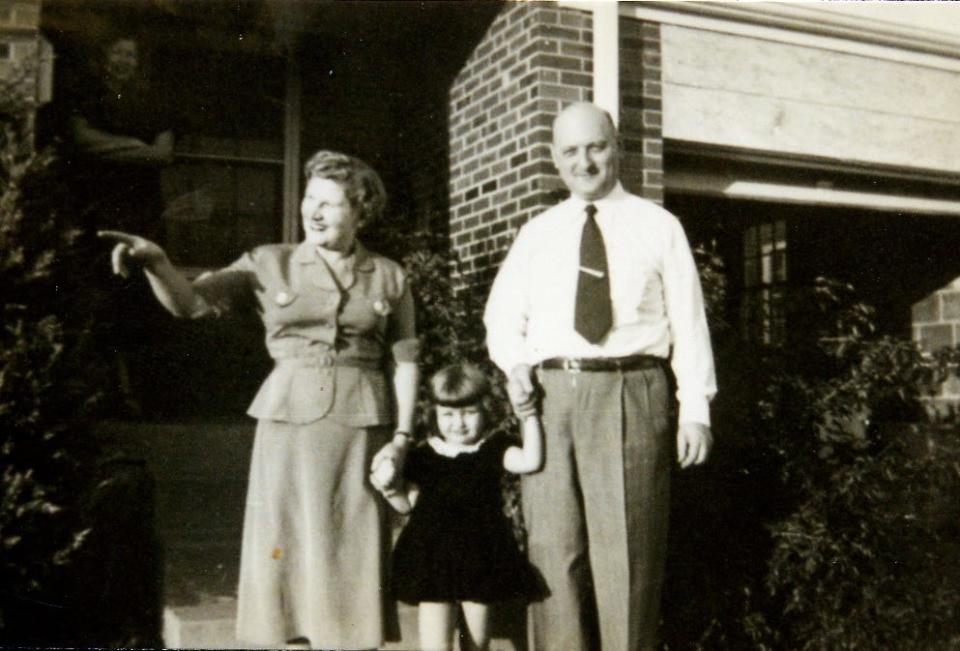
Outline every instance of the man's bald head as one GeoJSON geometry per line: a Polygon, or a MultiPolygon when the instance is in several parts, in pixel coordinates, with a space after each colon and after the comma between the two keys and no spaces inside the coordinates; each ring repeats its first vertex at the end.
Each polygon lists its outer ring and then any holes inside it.
{"type": "Polygon", "coordinates": [[[616,129],[609,113],[593,104],[582,102],[570,105],[560,112],[553,124],[553,158],[562,179],[575,196],[588,201],[599,199],[609,193],[618,181],[618,154],[616,129]]]}
{"type": "Polygon", "coordinates": [[[553,133],[555,139],[558,133],[568,129],[581,127],[592,124],[605,129],[610,139],[616,144],[617,131],[612,118],[609,112],[590,102],[577,102],[567,106],[558,114],[553,123],[553,133]]]}

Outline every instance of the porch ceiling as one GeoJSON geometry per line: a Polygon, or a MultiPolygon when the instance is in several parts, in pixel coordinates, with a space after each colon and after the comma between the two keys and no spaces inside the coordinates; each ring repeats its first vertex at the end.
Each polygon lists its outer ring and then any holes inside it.
{"type": "Polygon", "coordinates": [[[193,49],[200,42],[206,50],[245,53],[281,53],[292,44],[309,52],[312,47],[325,54],[338,51],[343,55],[360,52],[365,60],[377,60],[381,65],[392,66],[412,80],[422,83],[425,76],[453,77],[501,7],[502,2],[484,1],[455,2],[292,0],[139,0],[44,0],[44,30],[55,40],[64,39],[73,42],[96,42],[117,29],[138,32],[152,47],[193,49]],[[431,70],[424,71],[420,62],[431,61],[431,70]],[[416,66],[404,66],[407,61],[418,61],[416,66]]]}

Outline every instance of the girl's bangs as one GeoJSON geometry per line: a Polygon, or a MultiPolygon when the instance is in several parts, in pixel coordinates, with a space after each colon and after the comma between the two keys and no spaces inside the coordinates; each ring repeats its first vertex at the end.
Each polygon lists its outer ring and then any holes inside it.
{"type": "Polygon", "coordinates": [[[446,399],[437,397],[434,401],[436,406],[455,408],[459,408],[471,406],[477,406],[478,408],[482,408],[481,397],[476,395],[467,395],[460,397],[451,397],[446,399]]]}

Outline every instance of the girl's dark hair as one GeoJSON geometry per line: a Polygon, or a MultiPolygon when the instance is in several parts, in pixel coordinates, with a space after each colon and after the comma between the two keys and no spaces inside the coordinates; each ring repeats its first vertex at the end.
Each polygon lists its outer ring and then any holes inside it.
{"type": "Polygon", "coordinates": [[[352,206],[358,211],[364,226],[368,226],[380,219],[386,204],[386,191],[378,174],[368,165],[358,158],[330,150],[319,150],[304,164],[304,174],[307,182],[313,178],[322,178],[334,181],[341,185],[352,206]]]}
{"type": "Polygon", "coordinates": [[[454,364],[445,367],[434,374],[430,380],[431,396],[434,403],[438,405],[450,407],[461,407],[469,405],[477,405],[484,406],[485,399],[489,393],[489,384],[485,375],[478,367],[470,364],[454,364]]]}

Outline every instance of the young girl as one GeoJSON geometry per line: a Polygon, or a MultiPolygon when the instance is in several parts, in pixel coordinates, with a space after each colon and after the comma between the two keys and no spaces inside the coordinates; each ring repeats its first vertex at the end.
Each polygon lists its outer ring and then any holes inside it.
{"type": "Polygon", "coordinates": [[[373,470],[372,482],[399,513],[413,512],[394,549],[393,586],[399,600],[418,605],[420,646],[427,651],[450,650],[459,607],[463,612],[467,632],[461,635],[461,650],[487,649],[489,604],[507,599],[536,596],[538,582],[534,571],[520,552],[503,509],[500,478],[503,470],[518,474],[536,472],[543,464],[542,432],[536,413],[523,414],[523,446],[517,446],[504,435],[484,436],[486,412],[482,404],[489,391],[483,372],[470,365],[451,365],[437,372],[431,380],[437,431],[425,443],[408,452],[401,479],[389,464],[382,464],[373,470]]]}

